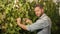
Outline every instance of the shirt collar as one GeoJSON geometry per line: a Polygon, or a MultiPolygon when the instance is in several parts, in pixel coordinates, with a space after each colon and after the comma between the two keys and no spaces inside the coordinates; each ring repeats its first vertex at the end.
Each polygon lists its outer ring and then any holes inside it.
{"type": "Polygon", "coordinates": [[[45,14],[42,14],[42,16],[38,18],[42,18],[47,14],[43,13],[45,14]]]}

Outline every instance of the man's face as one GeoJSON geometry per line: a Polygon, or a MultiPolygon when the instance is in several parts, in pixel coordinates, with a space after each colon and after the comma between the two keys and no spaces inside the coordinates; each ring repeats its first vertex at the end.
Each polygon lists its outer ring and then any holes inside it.
{"type": "Polygon", "coordinates": [[[37,17],[39,17],[42,13],[42,9],[39,8],[41,7],[36,7],[34,10],[37,17]]]}

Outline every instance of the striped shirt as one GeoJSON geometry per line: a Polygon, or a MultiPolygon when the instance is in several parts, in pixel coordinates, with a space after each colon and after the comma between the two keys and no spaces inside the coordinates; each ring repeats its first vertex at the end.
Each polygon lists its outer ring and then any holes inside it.
{"type": "Polygon", "coordinates": [[[51,21],[49,17],[45,14],[43,14],[36,22],[32,24],[27,26],[27,30],[32,32],[37,30],[42,29],[42,30],[37,32],[37,34],[51,34],[51,21]]]}

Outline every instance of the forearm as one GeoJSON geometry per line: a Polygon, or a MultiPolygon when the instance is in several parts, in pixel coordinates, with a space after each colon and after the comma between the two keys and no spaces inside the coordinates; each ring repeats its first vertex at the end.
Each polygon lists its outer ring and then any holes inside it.
{"type": "Polygon", "coordinates": [[[18,24],[18,26],[25,30],[27,30],[27,29],[26,25],[22,24],[18,24]]]}

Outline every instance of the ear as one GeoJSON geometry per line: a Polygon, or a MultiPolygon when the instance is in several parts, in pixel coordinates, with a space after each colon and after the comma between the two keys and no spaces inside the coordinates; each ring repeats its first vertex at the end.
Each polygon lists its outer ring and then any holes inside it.
{"type": "Polygon", "coordinates": [[[41,9],[41,12],[44,13],[44,9],[41,9]]]}

